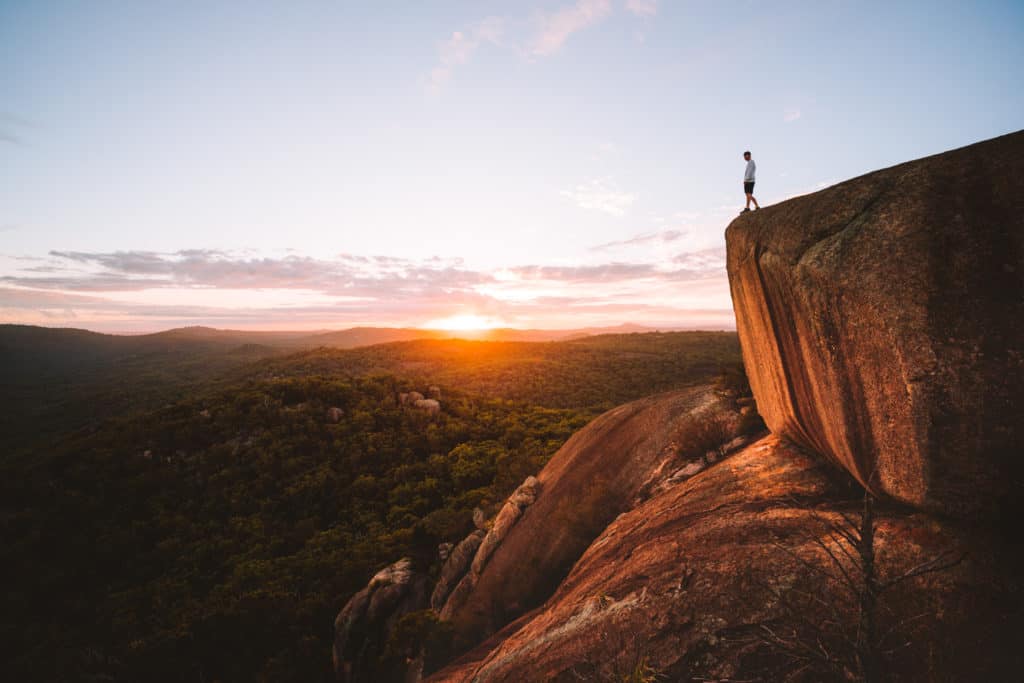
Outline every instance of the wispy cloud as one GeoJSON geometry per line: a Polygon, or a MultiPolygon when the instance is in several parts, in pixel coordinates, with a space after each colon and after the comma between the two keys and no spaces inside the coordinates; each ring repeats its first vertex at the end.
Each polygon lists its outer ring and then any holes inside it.
{"type": "Polygon", "coordinates": [[[725,246],[681,253],[671,260],[685,270],[702,273],[720,271],[724,271],[726,267],[726,253],[725,246]]]}
{"type": "Polygon", "coordinates": [[[470,57],[483,45],[501,43],[505,22],[504,18],[492,16],[477,22],[465,30],[454,31],[448,39],[441,43],[438,49],[438,63],[430,73],[429,86],[431,90],[437,92],[450,80],[455,69],[469,61],[470,57]]]}
{"type": "Polygon", "coordinates": [[[801,118],[802,113],[800,109],[795,107],[791,107],[784,110],[783,115],[783,121],[787,123],[795,121],[801,118]]]}
{"type": "Polygon", "coordinates": [[[585,209],[601,211],[616,216],[623,216],[638,197],[635,193],[626,192],[618,189],[610,179],[593,179],[574,188],[560,191],[562,195],[570,199],[580,207],[585,209]]]}
{"type": "MultiPolygon", "coordinates": [[[[629,321],[671,325],[733,326],[722,253],[677,253],[656,259],[587,263],[519,265],[493,272],[470,269],[459,259],[433,257],[423,260],[343,254],[325,260],[298,255],[260,256],[242,252],[193,249],[167,253],[144,251],[96,252],[54,251],[44,260],[17,260],[0,279],[0,321],[53,325],[70,324],[108,330],[148,330],[187,324],[253,327],[335,327],[365,324],[413,325],[447,315],[471,312],[522,326],[578,326],[629,321]]],[[[632,240],[676,244],[679,237],[670,230],[654,235],[639,235],[632,240]]]]}
{"type": "Polygon", "coordinates": [[[220,288],[262,290],[280,289],[309,290],[340,296],[409,298],[431,291],[466,288],[485,280],[486,276],[461,268],[459,259],[417,262],[389,257],[355,257],[342,255],[332,261],[296,255],[280,257],[249,257],[223,251],[194,249],[167,253],[143,251],[123,251],[102,253],[69,251],[51,251],[50,255],[65,262],[64,268],[47,268],[48,277],[3,275],[0,281],[17,286],[85,292],[120,292],[167,288],[220,288]]]}
{"type": "Polygon", "coordinates": [[[620,287],[626,282],[645,281],[674,282],[686,280],[694,280],[724,274],[724,253],[720,262],[706,257],[690,259],[677,257],[679,266],[651,263],[622,263],[618,262],[581,266],[524,266],[508,269],[523,280],[557,282],[575,285],[588,284],[606,284],[613,283],[620,287]]]}
{"type": "Polygon", "coordinates": [[[546,56],[557,52],[568,40],[572,35],[608,17],[612,10],[611,0],[578,0],[575,4],[550,14],[541,13],[536,16],[537,31],[530,45],[530,53],[537,56],[546,56]]]}
{"type": "Polygon", "coordinates": [[[581,266],[521,266],[507,269],[524,280],[537,280],[556,281],[576,284],[584,282],[591,283],[603,283],[649,277],[657,272],[656,265],[649,263],[611,263],[581,266]]]}
{"type": "Polygon", "coordinates": [[[673,242],[683,237],[686,233],[680,230],[665,230],[663,231],[642,233],[628,239],[608,242],[590,248],[590,251],[604,251],[611,250],[623,247],[629,247],[660,243],[668,243],[673,242]]]}
{"type": "Polygon", "coordinates": [[[626,0],[625,6],[628,11],[638,16],[649,17],[656,15],[658,11],[658,0],[626,0]]]}
{"type": "MultiPolygon", "coordinates": [[[[467,63],[482,46],[493,45],[509,48],[524,58],[548,57],[558,52],[573,35],[603,20],[612,13],[612,0],[576,0],[575,3],[552,12],[536,12],[530,20],[492,16],[455,31],[438,45],[438,59],[427,80],[427,89],[438,94],[452,78],[457,68],[467,63]],[[522,32],[526,25],[530,27],[526,33],[522,32]],[[520,35],[507,36],[507,32],[520,35]]],[[[626,5],[629,11],[641,16],[651,16],[657,11],[657,3],[650,0],[633,0],[626,5]]]]}

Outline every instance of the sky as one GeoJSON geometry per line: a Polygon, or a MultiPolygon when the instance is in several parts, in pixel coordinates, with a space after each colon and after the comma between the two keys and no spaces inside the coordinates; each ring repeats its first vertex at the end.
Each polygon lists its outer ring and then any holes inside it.
{"type": "Polygon", "coordinates": [[[743,150],[750,149],[757,164],[756,197],[764,206],[887,166],[1024,128],[1024,2],[1003,2],[564,0],[305,1],[273,2],[0,0],[0,321],[128,333],[197,325],[244,329],[339,329],[358,325],[553,328],[639,323],[656,327],[726,329],[735,327],[724,264],[724,229],[742,207],[743,150]]]}

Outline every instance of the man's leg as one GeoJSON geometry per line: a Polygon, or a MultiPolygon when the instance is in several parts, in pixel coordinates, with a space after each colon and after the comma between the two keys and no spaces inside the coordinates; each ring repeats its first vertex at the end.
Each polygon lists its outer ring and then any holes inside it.
{"type": "Polygon", "coordinates": [[[749,201],[753,201],[755,208],[755,209],[759,209],[759,206],[757,201],[753,194],[749,194],[748,197],[748,204],[749,206],[749,201]]]}

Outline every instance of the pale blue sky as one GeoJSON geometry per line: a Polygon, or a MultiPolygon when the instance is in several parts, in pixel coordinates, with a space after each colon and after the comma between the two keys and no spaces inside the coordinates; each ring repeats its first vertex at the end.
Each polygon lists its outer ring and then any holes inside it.
{"type": "Polygon", "coordinates": [[[763,205],[865,172],[1024,128],[1024,2],[687,2],[668,0],[555,0],[548,2],[57,2],[0,2],[0,320],[128,331],[201,323],[232,327],[339,327],[369,323],[417,325],[454,315],[475,315],[513,326],[564,327],[631,321],[670,326],[730,326],[721,232],[742,205],[742,150],[751,149],[758,164],[757,194],[763,205]]]}

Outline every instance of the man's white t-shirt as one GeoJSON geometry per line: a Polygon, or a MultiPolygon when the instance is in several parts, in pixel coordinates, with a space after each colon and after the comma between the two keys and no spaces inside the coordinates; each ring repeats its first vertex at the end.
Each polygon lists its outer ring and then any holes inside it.
{"type": "Polygon", "coordinates": [[[745,172],[744,177],[744,182],[755,182],[755,176],[756,166],[754,160],[750,159],[747,163],[745,172]]]}

